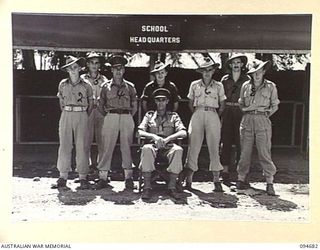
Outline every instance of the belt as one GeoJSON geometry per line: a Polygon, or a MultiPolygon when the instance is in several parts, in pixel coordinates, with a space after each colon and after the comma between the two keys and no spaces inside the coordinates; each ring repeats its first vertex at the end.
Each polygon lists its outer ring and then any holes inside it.
{"type": "Polygon", "coordinates": [[[216,108],[208,106],[198,106],[200,107],[196,107],[196,111],[197,110],[199,109],[200,110],[208,111],[212,111],[216,112],[216,108]]]}
{"type": "Polygon", "coordinates": [[[131,111],[130,110],[120,109],[115,109],[107,111],[108,113],[123,114],[131,114],[131,111]]]}
{"type": "Polygon", "coordinates": [[[73,112],[80,112],[87,111],[87,107],[79,106],[64,106],[64,108],[62,108],[66,111],[73,112]]]}
{"type": "Polygon", "coordinates": [[[228,106],[240,106],[240,104],[236,102],[226,102],[225,104],[228,106]]]}
{"type": "Polygon", "coordinates": [[[268,112],[264,111],[260,111],[255,110],[251,111],[246,111],[245,114],[260,115],[268,115],[268,112]]]}

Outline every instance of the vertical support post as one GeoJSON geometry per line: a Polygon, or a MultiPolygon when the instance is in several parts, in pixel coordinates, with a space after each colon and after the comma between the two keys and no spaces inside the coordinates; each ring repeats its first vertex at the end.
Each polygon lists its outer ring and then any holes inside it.
{"type": "Polygon", "coordinates": [[[21,127],[20,115],[21,107],[21,99],[18,95],[16,98],[15,115],[16,125],[15,123],[16,133],[16,143],[18,143],[18,145],[21,141],[21,129],[20,131],[21,127]]]}
{"type": "Polygon", "coordinates": [[[291,146],[294,146],[295,144],[295,140],[296,124],[296,105],[297,107],[296,103],[293,103],[293,110],[292,123],[292,127],[291,142],[291,146]]]}
{"type": "MultiPolygon", "coordinates": [[[[305,121],[305,105],[306,104],[302,103],[302,118],[301,133],[301,139],[300,152],[303,153],[304,137],[305,121]]],[[[308,146],[308,141],[306,146],[307,148],[308,146]]]]}

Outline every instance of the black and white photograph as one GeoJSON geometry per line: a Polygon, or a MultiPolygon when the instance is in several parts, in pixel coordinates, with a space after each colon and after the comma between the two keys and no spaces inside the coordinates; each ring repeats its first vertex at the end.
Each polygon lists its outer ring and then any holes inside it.
{"type": "MultiPolygon", "coordinates": [[[[72,232],[75,240],[78,225],[84,224],[95,238],[105,235],[107,241],[112,241],[112,234],[121,234],[142,222],[143,232],[137,232],[136,240],[150,241],[159,235],[162,241],[189,242],[202,237],[207,241],[225,238],[222,234],[234,234],[233,224],[238,231],[241,225],[251,225],[256,230],[260,225],[274,227],[274,236],[261,228],[258,238],[280,240],[283,230],[293,225],[299,228],[314,222],[314,198],[317,194],[312,182],[315,178],[310,155],[312,138],[311,95],[315,53],[313,39],[314,35],[315,14],[308,12],[245,13],[233,12],[224,13],[204,12],[149,12],[127,13],[123,11],[53,11],[10,11],[11,57],[4,60],[11,67],[11,96],[10,118],[12,153],[8,179],[10,184],[7,223],[18,226],[59,224],[67,233],[60,239],[68,244],[67,235],[72,232]],[[161,227],[146,231],[152,223],[177,229],[172,235],[161,227]],[[207,224],[201,236],[200,223],[207,224]],[[93,233],[95,226],[97,222],[99,232],[93,233]],[[222,223],[224,228],[217,234],[222,223]],[[178,233],[183,236],[173,239],[178,233]],[[106,232],[99,231],[105,226],[106,232]]],[[[242,227],[244,238],[236,237],[228,242],[250,238],[242,227]]],[[[83,227],[78,237],[85,235],[83,227]]],[[[292,234],[301,236],[298,229],[292,234]]]]}
{"type": "Polygon", "coordinates": [[[309,96],[311,57],[311,31],[312,15],[93,15],[29,13],[12,13],[13,55],[14,121],[13,196],[12,220],[17,221],[77,220],[175,220],[276,221],[309,222],[309,167],[308,158],[309,96]]]}

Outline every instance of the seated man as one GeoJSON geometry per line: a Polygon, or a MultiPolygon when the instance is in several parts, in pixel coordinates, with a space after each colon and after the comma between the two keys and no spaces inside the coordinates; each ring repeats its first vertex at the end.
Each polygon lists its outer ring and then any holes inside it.
{"type": "Polygon", "coordinates": [[[183,167],[182,162],[183,149],[172,142],[178,138],[183,138],[187,136],[186,129],[177,113],[167,111],[167,106],[170,97],[170,93],[167,89],[161,88],[154,91],[153,94],[157,108],[157,110],[147,112],[138,128],[138,136],[143,137],[153,142],[150,144],[146,144],[142,147],[140,167],[144,181],[144,185],[142,197],[143,200],[147,200],[151,198],[151,174],[155,169],[154,163],[157,154],[160,154],[168,159],[169,164],[167,170],[169,173],[168,194],[175,199],[179,199],[176,189],[176,180],[183,167]]]}

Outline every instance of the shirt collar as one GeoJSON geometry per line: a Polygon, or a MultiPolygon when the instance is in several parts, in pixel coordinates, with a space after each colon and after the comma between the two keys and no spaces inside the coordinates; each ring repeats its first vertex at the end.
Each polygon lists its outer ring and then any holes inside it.
{"type": "Polygon", "coordinates": [[[88,78],[94,79],[99,79],[101,75],[99,71],[97,72],[97,76],[94,78],[91,76],[90,72],[87,72],[86,75],[88,78]]]}
{"type": "MultiPolygon", "coordinates": [[[[260,88],[265,87],[267,83],[266,79],[263,79],[263,80],[262,84],[257,88],[260,88]]],[[[252,85],[254,85],[254,82],[252,78],[250,81],[251,86],[252,85]]]]}
{"type": "Polygon", "coordinates": [[[100,81],[99,80],[103,79],[102,78],[102,74],[101,76],[100,72],[97,72],[97,76],[94,78],[91,76],[89,72],[86,73],[86,78],[89,79],[91,79],[95,81],[99,81],[97,82],[99,83],[94,85],[99,85],[100,87],[103,83],[103,81],[98,82],[100,81]]]}
{"type": "Polygon", "coordinates": [[[68,83],[74,86],[80,83],[82,83],[82,79],[79,77],[78,81],[76,83],[72,83],[71,79],[69,77],[68,79],[68,83]]]}
{"type": "MultiPolygon", "coordinates": [[[[160,118],[160,116],[156,110],[153,115],[154,120],[155,119],[160,118]]],[[[165,120],[168,120],[168,114],[169,114],[167,110],[164,116],[165,118],[165,120]]]]}
{"type": "MultiPolygon", "coordinates": [[[[216,80],[212,79],[209,84],[208,87],[212,87],[215,83],[215,81],[216,80]]],[[[201,85],[204,87],[206,87],[205,83],[204,82],[202,78],[200,84],[201,85]]]]}
{"type": "Polygon", "coordinates": [[[111,79],[110,82],[110,87],[115,86],[120,88],[124,86],[125,86],[125,79],[123,79],[121,84],[120,85],[116,85],[113,81],[113,79],[111,79]]]}

